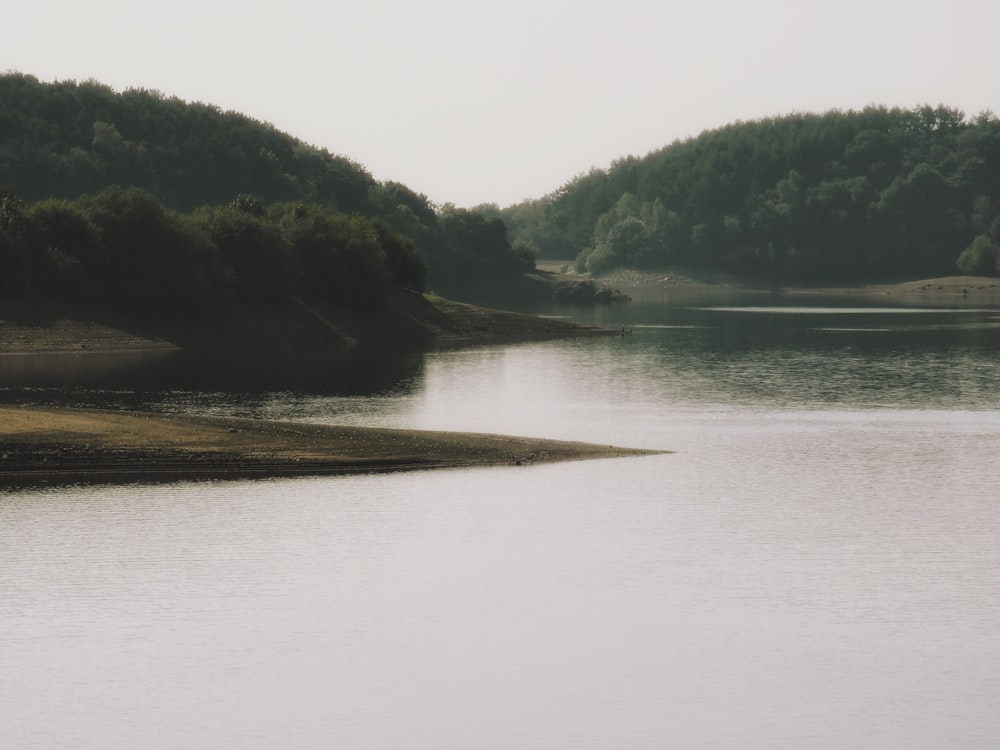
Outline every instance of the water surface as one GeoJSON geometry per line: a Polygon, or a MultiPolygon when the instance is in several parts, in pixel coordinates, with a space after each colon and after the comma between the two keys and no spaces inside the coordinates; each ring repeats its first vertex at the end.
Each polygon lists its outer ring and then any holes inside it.
{"type": "Polygon", "coordinates": [[[196,362],[154,367],[153,381],[136,367],[69,382],[32,383],[6,371],[1,397],[361,424],[499,432],[676,450],[673,455],[516,468],[269,481],[0,491],[0,745],[23,748],[666,748],[994,748],[1000,740],[1000,519],[994,467],[1000,446],[998,311],[851,308],[687,307],[635,304],[591,311],[586,318],[632,331],[620,337],[390,356],[366,379],[362,368],[328,363],[286,384],[248,376],[234,388],[220,370],[200,384],[196,362]]]}

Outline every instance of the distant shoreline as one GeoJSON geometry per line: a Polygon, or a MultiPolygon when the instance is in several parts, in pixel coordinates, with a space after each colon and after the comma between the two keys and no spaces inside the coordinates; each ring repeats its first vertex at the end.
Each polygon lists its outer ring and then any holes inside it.
{"type": "MultiPolygon", "coordinates": [[[[884,283],[841,285],[767,284],[746,281],[728,276],[701,275],[682,271],[639,271],[622,269],[597,278],[596,280],[627,295],[636,296],[653,292],[665,292],[669,298],[671,293],[686,300],[702,298],[707,304],[720,297],[735,296],[797,298],[853,298],[883,303],[887,301],[912,305],[941,306],[1000,306],[1000,278],[971,276],[952,276],[884,283]]],[[[566,265],[566,261],[539,261],[539,267],[554,273],[566,265]]]]}
{"type": "Polygon", "coordinates": [[[0,406],[0,489],[6,487],[54,485],[313,476],[445,468],[529,465],[539,463],[661,454],[665,452],[573,442],[483,434],[333,426],[232,418],[159,415],[129,412],[39,407],[0,406]]]}

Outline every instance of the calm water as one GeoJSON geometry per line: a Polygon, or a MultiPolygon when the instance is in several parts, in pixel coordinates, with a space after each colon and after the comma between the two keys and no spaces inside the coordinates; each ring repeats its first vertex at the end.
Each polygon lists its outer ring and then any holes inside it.
{"type": "Polygon", "coordinates": [[[360,352],[345,361],[299,363],[287,370],[242,361],[239,387],[226,389],[229,362],[199,363],[182,358],[0,362],[0,399],[227,413],[343,423],[502,432],[675,450],[672,455],[518,468],[273,481],[0,491],[0,746],[16,748],[220,748],[504,749],[821,748],[992,749],[1000,746],[1000,519],[995,466],[1000,450],[1000,311],[746,306],[682,308],[647,302],[589,312],[591,320],[632,329],[632,336],[425,354],[360,352]]]}

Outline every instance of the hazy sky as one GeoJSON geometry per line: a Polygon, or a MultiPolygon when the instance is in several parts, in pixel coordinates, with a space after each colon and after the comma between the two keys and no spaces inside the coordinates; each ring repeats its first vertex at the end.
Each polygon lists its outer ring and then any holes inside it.
{"type": "Polygon", "coordinates": [[[859,108],[872,103],[903,106],[944,103],[972,114],[1000,107],[999,3],[995,0],[845,0],[817,3],[806,0],[620,0],[598,4],[579,0],[352,0],[348,2],[174,0],[160,5],[120,0],[32,0],[4,3],[0,13],[0,68],[34,75],[44,81],[94,78],[117,89],[142,87],[247,113],[299,138],[364,164],[377,180],[397,179],[438,202],[509,204],[549,193],[576,175],[629,154],[640,155],[729,122],[789,113],[859,108]]]}

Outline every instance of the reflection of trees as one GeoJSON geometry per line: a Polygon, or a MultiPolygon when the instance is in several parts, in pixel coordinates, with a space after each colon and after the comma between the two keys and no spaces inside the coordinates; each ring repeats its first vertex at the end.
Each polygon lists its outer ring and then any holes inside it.
{"type": "Polygon", "coordinates": [[[26,400],[80,406],[139,408],[153,403],[169,406],[172,400],[207,404],[215,398],[229,404],[260,405],[271,401],[276,393],[316,396],[376,396],[387,393],[405,393],[417,388],[424,374],[424,353],[418,350],[362,346],[327,355],[281,356],[258,354],[159,352],[93,354],[86,357],[34,355],[0,358],[0,391],[8,401],[26,400]]]}
{"type": "Polygon", "coordinates": [[[375,395],[402,387],[419,379],[425,365],[422,351],[401,349],[397,347],[358,346],[332,353],[320,355],[287,353],[279,357],[267,354],[241,353],[216,354],[210,353],[192,353],[179,356],[169,367],[145,374],[156,387],[164,389],[175,388],[255,394],[283,391],[321,395],[375,395]]]}
{"type": "Polygon", "coordinates": [[[680,393],[683,401],[727,404],[737,408],[778,405],[811,408],[827,404],[873,405],[897,404],[927,407],[937,404],[966,407],[993,402],[993,378],[1000,349],[1000,330],[995,325],[995,314],[970,311],[963,313],[786,313],[671,310],[671,324],[695,326],[672,330],[668,337],[647,348],[646,372],[656,372],[667,390],[680,393]]]}

